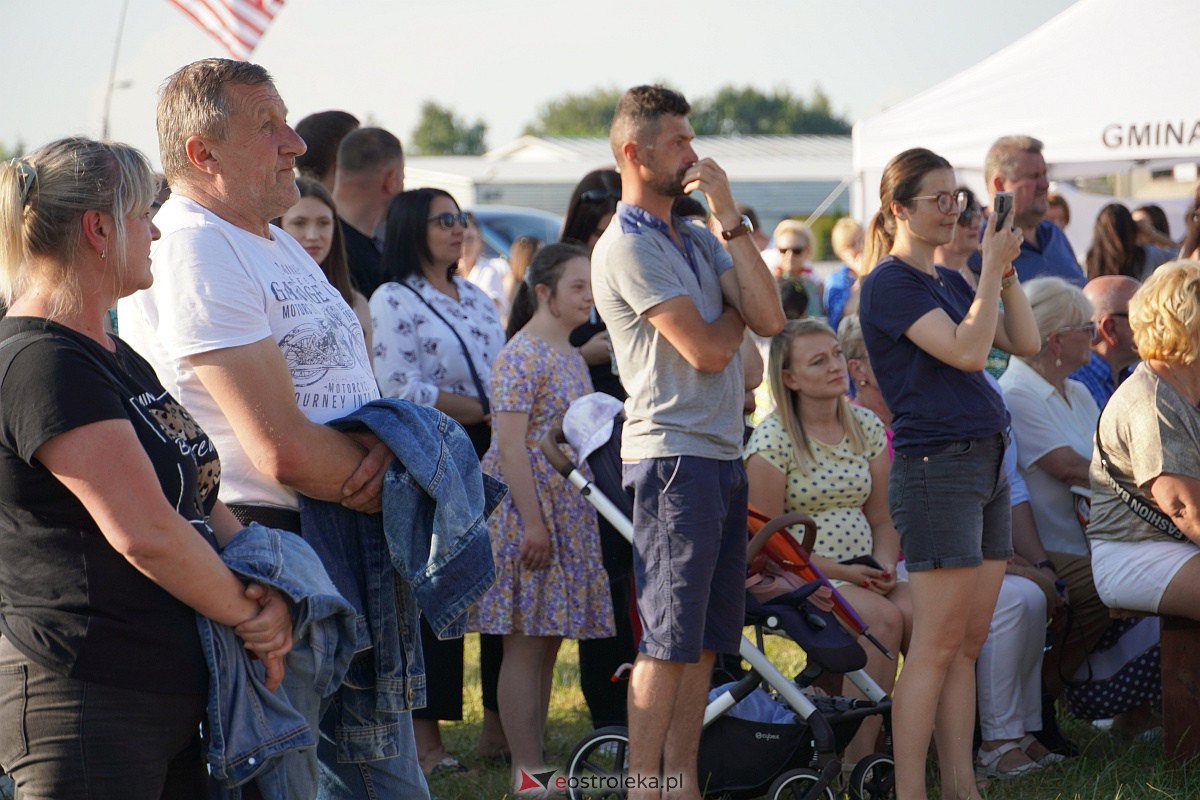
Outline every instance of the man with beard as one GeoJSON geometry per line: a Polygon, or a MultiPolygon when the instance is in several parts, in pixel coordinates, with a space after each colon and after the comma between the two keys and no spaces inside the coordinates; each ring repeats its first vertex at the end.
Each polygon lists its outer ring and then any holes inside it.
{"type": "MultiPolygon", "coordinates": [[[[1001,137],[990,147],[985,159],[984,173],[989,193],[993,196],[998,192],[1010,192],[1013,196],[1013,219],[1016,227],[1020,228],[1024,237],[1020,254],[1013,263],[1021,282],[1044,276],[1060,277],[1082,288],[1086,280],[1067,237],[1057,225],[1047,219],[1049,184],[1046,163],[1042,153],[1043,143],[1036,138],[1021,135],[1001,137]]],[[[974,253],[969,263],[977,273],[979,268],[979,255],[974,253]]]]}
{"type": "Polygon", "coordinates": [[[593,289],[598,312],[607,321],[620,374],[629,394],[622,444],[625,484],[634,491],[634,566],[643,634],[629,689],[630,774],[637,779],[630,800],[661,797],[659,777],[683,778],[673,797],[698,799],[697,749],[715,653],[737,653],[743,624],[747,488],[741,457],[743,376],[739,351],[745,327],[764,337],[780,332],[785,321],[772,278],[749,234],[751,225],[737,210],[725,173],[712,159],[698,159],[693,147],[688,102],[676,92],[655,85],[630,88],[617,106],[609,138],[622,176],[622,202],[593,254],[593,289]],[[670,213],[674,197],[701,190],[729,248],[727,253],[713,234],[670,213]]]}

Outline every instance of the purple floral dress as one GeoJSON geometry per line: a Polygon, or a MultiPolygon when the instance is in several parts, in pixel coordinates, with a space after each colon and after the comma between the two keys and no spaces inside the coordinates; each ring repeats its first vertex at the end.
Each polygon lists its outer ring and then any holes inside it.
{"type": "MultiPolygon", "coordinates": [[[[483,633],[562,637],[574,639],[604,638],[614,635],[613,613],[607,576],[602,564],[596,514],[579,492],[553,469],[537,445],[546,432],[561,421],[571,401],[593,390],[586,366],[578,351],[563,355],[533,335],[520,331],[500,352],[492,368],[491,400],[493,411],[518,411],[530,414],[526,443],[542,515],[551,537],[551,564],[543,570],[528,570],[519,562],[523,523],[509,495],[488,521],[498,580],[475,607],[476,627],[483,633]]],[[[500,477],[497,443],[495,438],[482,463],[485,472],[500,477]]]]}

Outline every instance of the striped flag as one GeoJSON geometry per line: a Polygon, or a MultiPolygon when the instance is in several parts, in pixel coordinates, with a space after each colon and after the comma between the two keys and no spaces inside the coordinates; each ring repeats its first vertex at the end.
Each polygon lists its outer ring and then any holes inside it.
{"type": "Polygon", "coordinates": [[[221,42],[235,59],[243,61],[248,60],[274,17],[284,4],[284,0],[168,0],[190,17],[202,28],[221,42]]]}

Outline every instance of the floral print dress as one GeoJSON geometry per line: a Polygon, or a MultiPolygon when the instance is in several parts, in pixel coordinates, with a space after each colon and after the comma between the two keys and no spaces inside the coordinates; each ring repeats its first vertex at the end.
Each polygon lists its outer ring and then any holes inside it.
{"type": "MultiPolygon", "coordinates": [[[[475,608],[476,626],[482,633],[564,637],[574,639],[604,638],[614,635],[613,613],[607,576],[602,563],[596,514],[580,493],[551,467],[538,444],[549,428],[560,423],[571,401],[593,390],[584,360],[577,351],[562,354],[537,337],[521,331],[501,351],[492,369],[492,400],[494,412],[513,411],[529,413],[526,445],[542,515],[551,538],[551,561],[547,569],[527,570],[519,558],[524,526],[510,494],[488,520],[497,577],[496,582],[475,608]]],[[[494,442],[482,461],[484,471],[500,478],[498,445],[494,442]]]]}

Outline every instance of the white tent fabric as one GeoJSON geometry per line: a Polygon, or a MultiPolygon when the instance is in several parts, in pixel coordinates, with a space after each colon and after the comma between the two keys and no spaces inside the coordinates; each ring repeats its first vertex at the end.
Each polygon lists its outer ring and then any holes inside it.
{"type": "Polygon", "coordinates": [[[1153,167],[1200,159],[1200,107],[1193,105],[1188,67],[1200,21],[1200,3],[1195,0],[1081,0],[1037,30],[945,82],[853,126],[853,158],[855,178],[851,188],[852,214],[863,221],[878,208],[879,183],[883,168],[893,156],[911,147],[926,147],[947,158],[967,184],[983,188],[983,161],[989,145],[1002,135],[1027,134],[1043,140],[1052,179],[1119,173],[1136,165],[1153,167]]]}

